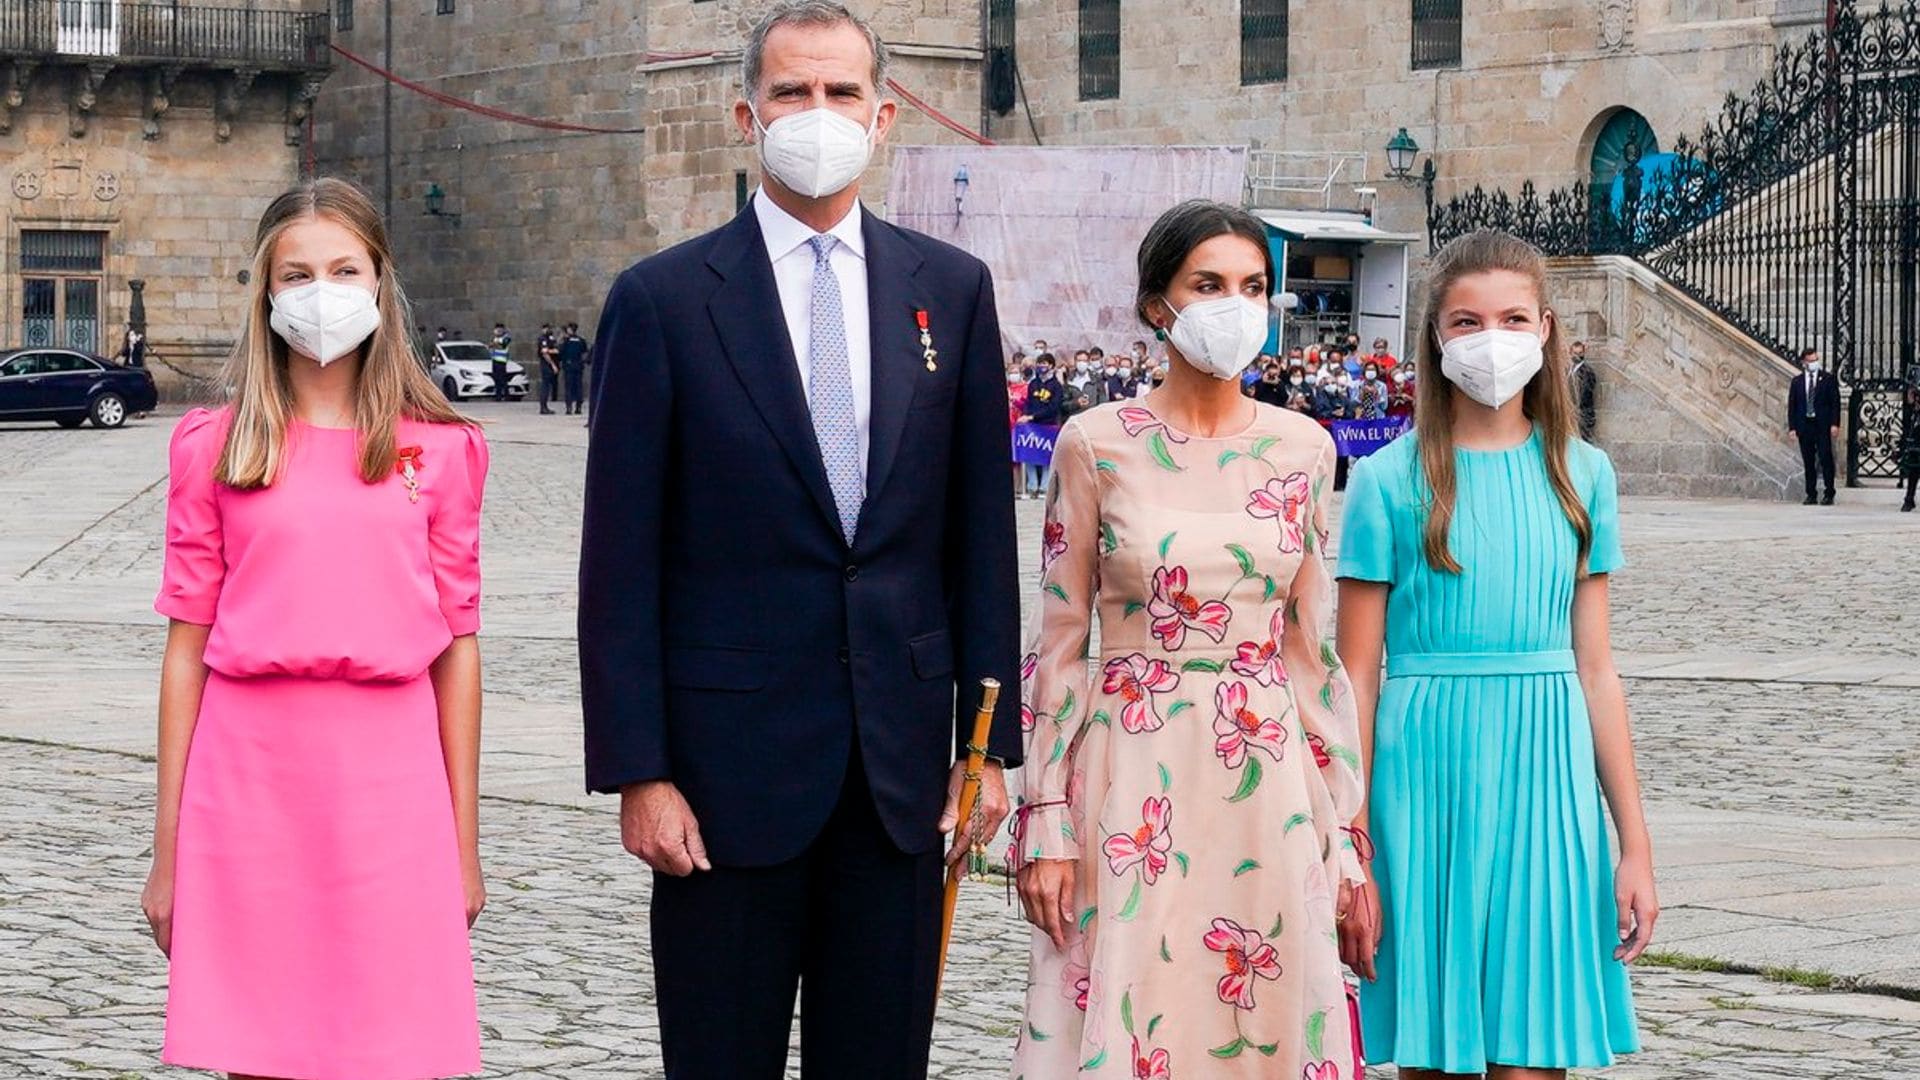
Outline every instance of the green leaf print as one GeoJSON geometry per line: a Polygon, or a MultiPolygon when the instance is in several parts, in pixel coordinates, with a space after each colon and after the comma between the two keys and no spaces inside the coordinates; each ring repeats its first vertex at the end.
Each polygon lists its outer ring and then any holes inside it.
{"type": "Polygon", "coordinates": [[[1210,1049],[1209,1054],[1217,1058],[1225,1059],[1236,1058],[1250,1045],[1244,1037],[1238,1037],[1234,1040],[1221,1046],[1210,1049]]]}
{"type": "Polygon", "coordinates": [[[1148,1021],[1146,1028],[1146,1034],[1149,1039],[1152,1038],[1158,1026],[1164,1017],[1164,1014],[1157,1014],[1148,1021]]]}
{"type": "Polygon", "coordinates": [[[1102,551],[1109,554],[1116,550],[1118,545],[1116,532],[1109,523],[1103,521],[1100,525],[1102,551]]]}
{"type": "Polygon", "coordinates": [[[1249,754],[1244,765],[1242,779],[1237,791],[1228,799],[1229,803],[1242,801],[1252,795],[1259,785],[1262,774],[1262,767],[1258,758],[1249,754]]]}
{"type": "Polygon", "coordinates": [[[1326,1010],[1320,1010],[1313,1014],[1307,1021],[1305,1032],[1305,1039],[1308,1057],[1314,1060],[1324,1059],[1323,1044],[1327,1018],[1326,1010]]]}
{"type": "Polygon", "coordinates": [[[1286,620],[1296,626],[1300,625],[1299,610],[1299,603],[1297,598],[1290,599],[1286,607],[1286,620]]]}
{"type": "Polygon", "coordinates": [[[1233,556],[1238,564],[1243,578],[1250,578],[1256,576],[1255,560],[1251,553],[1245,548],[1238,544],[1230,544],[1225,547],[1233,556]]]}
{"type": "Polygon", "coordinates": [[[1197,658],[1188,661],[1183,664],[1181,669],[1183,673],[1201,672],[1212,674],[1220,674],[1224,669],[1224,664],[1219,661],[1201,658],[1197,658]]]}
{"type": "Polygon", "coordinates": [[[1327,748],[1327,753],[1332,757],[1346,764],[1357,771],[1360,767],[1360,761],[1357,753],[1350,748],[1342,746],[1332,746],[1327,748]]]}
{"type": "Polygon", "coordinates": [[[1158,771],[1161,789],[1163,794],[1167,793],[1170,789],[1171,780],[1169,768],[1163,763],[1158,763],[1158,771]]]}
{"type": "Polygon", "coordinates": [[[1161,939],[1160,948],[1160,956],[1163,962],[1171,963],[1171,958],[1167,944],[1166,937],[1163,935],[1161,939]]]}
{"type": "Polygon", "coordinates": [[[1064,755],[1066,739],[1056,739],[1048,760],[1049,765],[1058,763],[1064,755]]]}
{"type": "Polygon", "coordinates": [[[1233,872],[1233,877],[1239,877],[1253,870],[1258,869],[1260,865],[1258,861],[1253,859],[1245,859],[1238,864],[1233,872]]]}
{"type": "Polygon", "coordinates": [[[1057,723],[1064,723],[1073,715],[1077,701],[1074,691],[1069,688],[1056,715],[1057,723]]]}
{"type": "Polygon", "coordinates": [[[1051,1036],[1035,1027],[1030,1021],[1027,1027],[1029,1037],[1038,1042],[1050,1041],[1051,1036]]]}
{"type": "Polygon", "coordinates": [[[1097,913],[1097,906],[1090,906],[1080,915],[1077,925],[1079,930],[1083,932],[1091,922],[1097,913]]]}
{"type": "Polygon", "coordinates": [[[1165,440],[1163,432],[1156,431],[1148,438],[1148,449],[1156,464],[1167,471],[1178,472],[1185,471],[1183,467],[1176,463],[1172,457],[1165,440]]]}
{"type": "Polygon", "coordinates": [[[1274,578],[1270,575],[1264,577],[1264,591],[1262,599],[1263,602],[1270,601],[1278,590],[1278,584],[1274,578]]]}
{"type": "Polygon", "coordinates": [[[1129,922],[1137,915],[1142,896],[1142,882],[1136,877],[1127,900],[1117,916],[1118,921],[1129,922]]]}
{"type": "Polygon", "coordinates": [[[1333,689],[1331,683],[1321,685],[1319,696],[1322,707],[1330,711],[1333,709],[1333,689]]]}
{"type": "Polygon", "coordinates": [[[1255,1047],[1262,1055],[1272,1057],[1277,1053],[1278,1047],[1277,1043],[1271,1044],[1263,1044],[1255,1047]]]}
{"type": "Polygon", "coordinates": [[[1303,534],[1302,540],[1303,544],[1303,554],[1307,556],[1311,556],[1315,553],[1317,541],[1316,533],[1314,529],[1308,527],[1303,534]]]}
{"type": "Polygon", "coordinates": [[[1276,920],[1272,928],[1266,936],[1269,939],[1277,939],[1281,937],[1284,925],[1284,915],[1276,915],[1276,920]]]}
{"type": "Polygon", "coordinates": [[[1069,596],[1063,587],[1057,583],[1049,583],[1044,587],[1044,592],[1058,599],[1064,603],[1070,603],[1069,596]]]}
{"type": "Polygon", "coordinates": [[[1145,609],[1146,604],[1135,601],[1126,603],[1123,609],[1123,618],[1130,618],[1145,609]]]}
{"type": "Polygon", "coordinates": [[[1323,639],[1320,643],[1320,654],[1322,662],[1330,671],[1339,670],[1341,665],[1334,643],[1323,639]]]}
{"type": "Polygon", "coordinates": [[[1309,823],[1311,819],[1308,814],[1297,812],[1288,818],[1283,825],[1283,836],[1289,834],[1296,827],[1309,823]]]}
{"type": "Polygon", "coordinates": [[[1256,441],[1248,453],[1248,457],[1261,458],[1279,442],[1277,438],[1269,436],[1256,441]]]}
{"type": "Polygon", "coordinates": [[[1170,707],[1167,714],[1169,719],[1176,717],[1185,711],[1194,707],[1194,702],[1186,700],[1181,700],[1173,703],[1170,707]]]}
{"type": "Polygon", "coordinates": [[[1224,452],[1219,456],[1217,464],[1220,469],[1224,469],[1229,464],[1242,456],[1241,451],[1229,450],[1224,452]]]}
{"type": "Polygon", "coordinates": [[[1317,502],[1321,499],[1326,480],[1326,475],[1322,474],[1315,476],[1312,487],[1312,498],[1317,502]]]}
{"type": "Polygon", "coordinates": [[[1111,728],[1111,718],[1106,710],[1097,710],[1092,715],[1090,719],[1090,723],[1103,725],[1111,728]]]}
{"type": "Polygon", "coordinates": [[[1113,474],[1118,473],[1118,468],[1116,464],[1109,460],[1101,459],[1096,462],[1096,467],[1097,471],[1113,474]]]}
{"type": "Polygon", "coordinates": [[[1121,1006],[1121,1015],[1124,1030],[1131,1036],[1135,1033],[1132,1011],[1130,989],[1123,994],[1121,1006]]]}
{"type": "Polygon", "coordinates": [[[1178,532],[1170,532],[1161,539],[1158,545],[1158,551],[1160,559],[1164,562],[1168,556],[1172,544],[1178,532]]]}
{"type": "Polygon", "coordinates": [[[1189,857],[1183,852],[1177,851],[1173,853],[1173,857],[1179,867],[1183,877],[1187,876],[1189,869],[1189,857]]]}
{"type": "Polygon", "coordinates": [[[1103,1048],[1100,1052],[1080,1066],[1080,1071],[1091,1071],[1099,1068],[1104,1065],[1107,1058],[1107,1051],[1103,1048]]]}

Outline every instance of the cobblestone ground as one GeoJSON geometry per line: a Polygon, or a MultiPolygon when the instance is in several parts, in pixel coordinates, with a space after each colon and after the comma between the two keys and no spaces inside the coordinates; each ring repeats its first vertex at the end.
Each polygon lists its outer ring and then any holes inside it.
{"type": "MultiPolygon", "coordinates": [[[[1920,1003],[1840,989],[1860,985],[1920,994],[1920,809],[1911,797],[1920,755],[1916,675],[1920,523],[1891,514],[1889,493],[1847,493],[1833,512],[1733,503],[1628,502],[1629,571],[1617,576],[1616,639],[1628,674],[1667,907],[1662,947],[1747,968],[1790,966],[1802,985],[1750,975],[1643,966],[1634,975],[1646,1051],[1594,1076],[1620,1080],[1773,1077],[1883,1078],[1920,1076],[1920,1003]],[[1711,670],[1692,674],[1672,663],[1705,657],[1711,670]]],[[[156,1065],[166,975],[137,910],[151,819],[151,712],[162,627],[146,609],[157,581],[166,419],[107,433],[0,428],[0,1077],[186,1076],[156,1065]]],[[[644,919],[648,874],[618,848],[610,803],[578,794],[572,578],[583,432],[517,412],[495,415],[495,465],[486,521],[488,726],[483,823],[491,902],[474,936],[489,1077],[626,1078],[659,1074],[644,919]]],[[[969,885],[936,1035],[936,1077],[1002,1077],[1017,1026],[1027,933],[996,885],[969,885]]],[[[1021,504],[1024,529],[1036,528],[1036,505],[1021,504]]]]}

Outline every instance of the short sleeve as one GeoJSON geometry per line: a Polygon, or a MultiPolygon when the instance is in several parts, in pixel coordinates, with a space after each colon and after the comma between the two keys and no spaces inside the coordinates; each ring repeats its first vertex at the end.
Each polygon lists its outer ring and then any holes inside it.
{"type": "Polygon", "coordinates": [[[1591,574],[1608,574],[1622,568],[1625,564],[1618,522],[1618,484],[1615,470],[1606,452],[1588,446],[1588,453],[1592,462],[1590,487],[1587,497],[1587,507],[1592,527],[1592,541],[1587,571],[1591,574]]]}
{"type": "MultiPolygon", "coordinates": [[[[446,465],[453,480],[442,490],[429,527],[429,548],[440,609],[452,634],[457,637],[476,633],[480,627],[479,612],[481,581],[479,556],[481,511],[490,458],[489,447],[478,428],[464,427],[459,441],[449,440],[447,454],[460,456],[446,465]]],[[[422,469],[432,469],[435,463],[423,460],[422,469]]]]}
{"type": "Polygon", "coordinates": [[[154,610],[170,619],[211,626],[214,618],[226,570],[223,533],[214,470],[225,437],[216,413],[203,408],[190,411],[175,427],[169,446],[169,467],[163,576],[154,610]]]}
{"type": "Polygon", "coordinates": [[[1379,463],[1373,456],[1355,460],[1349,472],[1342,512],[1337,576],[1341,578],[1388,583],[1393,581],[1393,552],[1392,519],[1384,490],[1377,475],[1379,463]]]}

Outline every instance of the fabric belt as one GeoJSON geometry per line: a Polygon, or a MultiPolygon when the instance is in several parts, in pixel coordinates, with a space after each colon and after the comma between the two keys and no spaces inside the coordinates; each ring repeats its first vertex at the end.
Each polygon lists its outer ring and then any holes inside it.
{"type": "Polygon", "coordinates": [[[1439,653],[1390,654],[1387,659],[1387,677],[1457,676],[1474,677],[1574,673],[1577,669],[1575,654],[1571,649],[1533,652],[1439,653]]]}

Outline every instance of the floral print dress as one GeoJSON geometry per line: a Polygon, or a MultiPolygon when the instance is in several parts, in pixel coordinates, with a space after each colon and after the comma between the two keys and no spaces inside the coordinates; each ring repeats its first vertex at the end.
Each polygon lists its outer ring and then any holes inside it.
{"type": "Polygon", "coordinates": [[[1142,402],[1106,405],[1072,419],[1059,435],[1046,510],[1042,582],[1024,674],[1025,788],[1016,828],[1016,860],[1076,859],[1076,921],[1064,953],[1037,929],[1032,936],[1026,1016],[1011,1075],[1028,1080],[1083,1076],[1156,1080],[1247,1077],[1355,1080],[1352,1036],[1334,925],[1336,882],[1361,878],[1350,837],[1342,829],[1361,805],[1357,725],[1348,684],[1330,640],[1331,578],[1324,557],[1335,454],[1328,434],[1307,417],[1262,405],[1247,431],[1210,440],[1177,432],[1142,402]],[[1100,649],[1087,660],[1097,611],[1100,649]]]}

